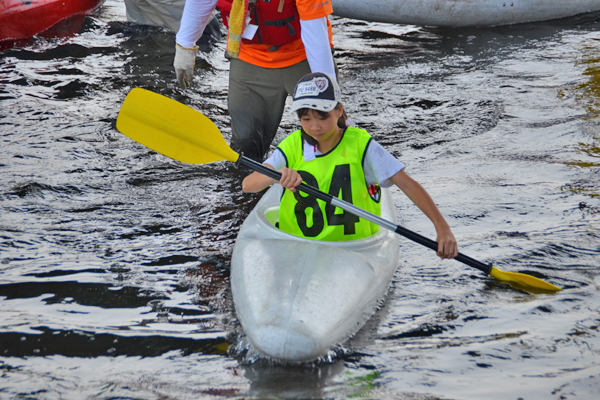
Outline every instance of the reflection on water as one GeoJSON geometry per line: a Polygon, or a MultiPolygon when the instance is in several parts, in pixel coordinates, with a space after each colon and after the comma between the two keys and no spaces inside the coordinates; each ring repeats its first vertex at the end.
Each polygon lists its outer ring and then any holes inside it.
{"type": "MultiPolygon", "coordinates": [[[[182,165],[148,150],[119,134],[113,127],[121,102],[133,86],[151,89],[189,105],[209,116],[228,138],[229,120],[226,109],[227,63],[223,58],[224,40],[217,35],[204,38],[193,90],[178,89],[172,69],[174,35],[161,28],[136,26],[126,23],[122,1],[110,0],[95,17],[85,18],[77,35],[35,38],[0,54],[0,397],[48,399],[115,398],[405,398],[418,399],[595,398],[600,391],[598,265],[599,248],[598,107],[598,14],[514,27],[451,29],[418,28],[333,19],[340,77],[350,117],[408,165],[408,172],[427,188],[448,218],[465,254],[508,271],[531,273],[566,289],[555,295],[535,295],[510,288],[456,262],[439,260],[428,250],[403,240],[398,271],[384,306],[357,336],[315,364],[295,366],[275,364],[249,350],[235,317],[229,289],[229,262],[237,230],[260,196],[242,194],[238,185],[244,173],[223,162],[206,166],[182,165]]],[[[406,227],[433,238],[431,224],[395,189],[398,215],[406,227]]],[[[296,117],[285,114],[276,141],[297,127],[296,117]]]]}
{"type": "Polygon", "coordinates": [[[589,45],[584,47],[581,51],[584,51],[583,59],[580,63],[586,68],[582,75],[589,78],[589,80],[576,86],[576,90],[584,92],[580,94],[580,101],[590,114],[590,119],[597,118],[600,116],[600,108],[599,104],[600,90],[600,52],[598,44],[600,42],[600,38],[592,38],[589,45]]]}
{"type": "MultiPolygon", "coordinates": [[[[586,54],[582,64],[586,66],[584,76],[589,77],[589,81],[579,85],[575,88],[581,92],[579,99],[590,115],[589,117],[590,121],[597,121],[600,116],[600,52],[599,48],[600,38],[593,38],[590,46],[585,48],[586,54]]],[[[591,131],[590,134],[593,143],[580,143],[579,147],[581,151],[591,158],[597,160],[600,155],[600,135],[596,132],[591,131]]],[[[597,161],[591,162],[586,162],[575,164],[580,167],[589,168],[599,167],[600,163],[597,161]]],[[[596,190],[588,190],[586,194],[597,197],[600,193],[596,190]]]]}
{"type": "MultiPolygon", "coordinates": [[[[580,106],[586,110],[588,114],[584,119],[597,126],[600,115],[600,38],[591,38],[588,43],[581,45],[581,54],[578,62],[585,68],[583,75],[588,80],[571,88],[567,88],[560,93],[564,96],[574,96],[580,106]]],[[[589,168],[595,171],[600,165],[599,159],[600,155],[600,132],[596,129],[585,129],[586,137],[577,144],[579,154],[584,155],[584,159],[569,162],[568,165],[578,168],[589,168]]],[[[565,185],[565,189],[595,198],[600,197],[600,191],[597,178],[586,182],[579,182],[565,185]]],[[[600,212],[600,208],[583,201],[580,205],[581,210],[588,214],[596,214],[600,212]]]]}

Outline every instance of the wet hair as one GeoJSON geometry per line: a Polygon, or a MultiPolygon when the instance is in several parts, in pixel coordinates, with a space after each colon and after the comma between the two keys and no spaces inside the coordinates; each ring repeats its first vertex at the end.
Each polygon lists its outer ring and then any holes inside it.
{"type": "MultiPolygon", "coordinates": [[[[302,108],[296,111],[299,119],[306,115],[312,110],[319,116],[322,118],[327,118],[330,112],[325,112],[320,110],[316,110],[308,108],[302,108]]],[[[303,139],[312,146],[316,146],[318,142],[313,138],[305,132],[303,128],[301,128],[301,134],[303,139]]],[[[342,129],[344,129],[347,127],[346,122],[346,114],[345,109],[340,117],[337,122],[337,126],[342,129]]],[[[334,110],[338,110],[342,103],[338,103],[334,109],[334,110]]]]}

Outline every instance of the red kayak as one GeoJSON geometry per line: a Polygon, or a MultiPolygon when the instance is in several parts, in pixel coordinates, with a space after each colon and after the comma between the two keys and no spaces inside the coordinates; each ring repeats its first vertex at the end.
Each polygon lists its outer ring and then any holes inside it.
{"type": "Polygon", "coordinates": [[[101,6],[104,0],[0,0],[0,41],[9,40],[17,40],[29,38],[46,30],[61,21],[69,17],[76,15],[86,15],[91,13],[101,6]]]}

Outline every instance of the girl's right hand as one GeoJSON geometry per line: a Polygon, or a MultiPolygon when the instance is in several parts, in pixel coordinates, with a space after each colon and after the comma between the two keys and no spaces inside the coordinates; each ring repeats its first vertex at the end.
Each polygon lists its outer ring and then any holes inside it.
{"type": "Polygon", "coordinates": [[[282,176],[279,182],[283,187],[288,189],[293,192],[296,192],[296,187],[302,183],[302,178],[300,174],[295,170],[284,167],[279,171],[282,175],[282,176]]]}

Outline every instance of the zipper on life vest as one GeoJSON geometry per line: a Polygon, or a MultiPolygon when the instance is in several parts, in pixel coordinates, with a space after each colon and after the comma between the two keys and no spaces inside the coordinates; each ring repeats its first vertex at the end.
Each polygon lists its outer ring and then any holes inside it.
{"type": "MultiPolygon", "coordinates": [[[[256,3],[259,0],[250,0],[249,2],[251,10],[250,11],[252,14],[254,18],[255,23],[258,25],[258,19],[256,3]]],[[[258,28],[256,32],[258,43],[263,44],[260,33],[260,28],[258,28]]],[[[270,2],[270,0],[267,1],[263,0],[265,2],[270,2]]]]}

